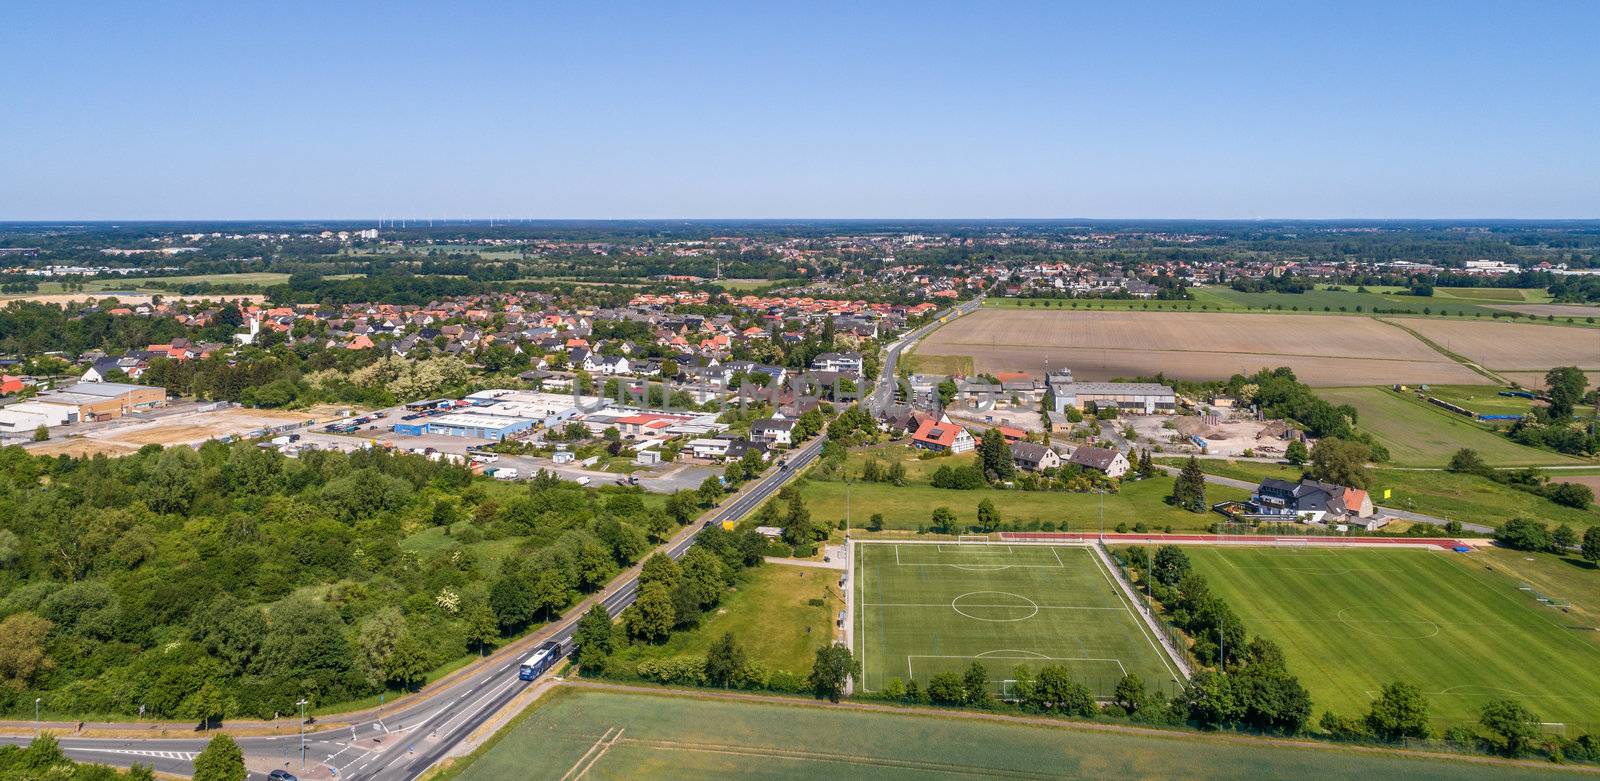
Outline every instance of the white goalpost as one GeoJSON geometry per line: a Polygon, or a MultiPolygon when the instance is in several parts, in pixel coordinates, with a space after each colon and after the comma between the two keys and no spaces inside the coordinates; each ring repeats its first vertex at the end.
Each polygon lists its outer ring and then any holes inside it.
{"type": "Polygon", "coordinates": [[[958,536],[958,544],[980,544],[990,542],[990,537],[986,534],[963,534],[958,536]]]}

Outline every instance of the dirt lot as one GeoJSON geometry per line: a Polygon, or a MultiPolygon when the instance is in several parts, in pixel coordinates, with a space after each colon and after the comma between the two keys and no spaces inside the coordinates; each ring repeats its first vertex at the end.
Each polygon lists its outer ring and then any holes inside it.
{"type": "Polygon", "coordinates": [[[1587,328],[1486,321],[1468,321],[1410,318],[1396,320],[1445,347],[1493,370],[1546,370],[1554,366],[1573,365],[1588,369],[1600,369],[1600,331],[1587,328]]]}
{"type": "Polygon", "coordinates": [[[81,437],[62,439],[30,447],[31,452],[53,455],[64,453],[80,455],[102,452],[112,455],[126,454],[148,444],[175,445],[198,445],[208,440],[253,432],[261,429],[314,419],[319,421],[333,419],[330,414],[307,411],[263,410],[239,408],[230,408],[205,412],[178,414],[151,420],[127,420],[92,431],[81,437]]]}
{"type": "Polygon", "coordinates": [[[1079,380],[1105,380],[1117,377],[1146,376],[1161,372],[1180,379],[1212,379],[1279,366],[1290,366],[1302,380],[1312,385],[1341,386],[1395,382],[1432,383],[1472,383],[1480,377],[1401,330],[1366,317],[1311,317],[1298,315],[1119,311],[1078,312],[984,309],[957,320],[927,337],[916,350],[931,355],[971,355],[979,372],[1014,370],[1039,372],[1047,368],[1070,367],[1079,380]]]}
{"type": "Polygon", "coordinates": [[[76,457],[88,457],[102,453],[111,456],[124,455],[135,451],[137,447],[116,443],[80,438],[51,441],[29,446],[27,451],[34,455],[57,456],[63,454],[76,457]]]}
{"type": "MultiPolygon", "coordinates": [[[[1247,415],[1232,419],[1224,418],[1215,424],[1207,424],[1198,416],[1129,416],[1119,419],[1119,425],[1132,425],[1137,433],[1141,447],[1148,442],[1160,444],[1166,452],[1197,450],[1186,441],[1172,442],[1174,437],[1186,437],[1192,434],[1200,436],[1207,441],[1207,454],[1242,457],[1247,449],[1257,456],[1281,456],[1288,441],[1271,434],[1262,435],[1269,427],[1269,421],[1259,421],[1247,415]],[[1176,427],[1168,428],[1169,421],[1176,427]]],[[[1281,429],[1280,423],[1271,425],[1281,429]]]]}

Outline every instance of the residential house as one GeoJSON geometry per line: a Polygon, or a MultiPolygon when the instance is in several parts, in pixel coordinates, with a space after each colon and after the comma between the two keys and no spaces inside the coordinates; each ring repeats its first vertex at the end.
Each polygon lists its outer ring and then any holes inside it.
{"type": "Polygon", "coordinates": [[[912,437],[912,446],[938,452],[947,451],[958,454],[975,450],[975,440],[966,429],[953,422],[946,416],[941,415],[938,419],[924,416],[912,437]]]}
{"type": "Polygon", "coordinates": [[[1055,450],[1045,445],[1026,442],[1019,442],[1011,446],[1012,460],[1019,469],[1032,472],[1038,472],[1045,469],[1059,467],[1062,461],[1055,450]]]}
{"type": "Polygon", "coordinates": [[[1119,478],[1128,472],[1130,465],[1124,454],[1117,450],[1092,446],[1080,446],[1074,450],[1068,459],[1068,463],[1101,472],[1112,478],[1119,478]]]}
{"type": "Polygon", "coordinates": [[[1297,483],[1274,478],[1267,478],[1262,481],[1249,502],[1254,514],[1266,516],[1286,516],[1305,523],[1342,523],[1356,519],[1372,518],[1374,511],[1370,496],[1363,490],[1304,478],[1297,483]]]}

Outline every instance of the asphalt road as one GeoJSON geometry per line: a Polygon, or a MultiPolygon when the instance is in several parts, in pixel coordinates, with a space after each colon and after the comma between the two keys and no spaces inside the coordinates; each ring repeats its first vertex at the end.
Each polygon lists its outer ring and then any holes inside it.
{"type": "MultiPolygon", "coordinates": [[[[375,781],[411,781],[447,755],[457,745],[532,683],[517,678],[518,662],[538,644],[551,639],[568,640],[574,634],[577,620],[588,607],[581,605],[561,621],[505,647],[476,669],[420,700],[386,710],[346,727],[328,730],[309,724],[303,739],[298,735],[237,738],[252,770],[251,778],[265,778],[265,769],[283,768],[304,778],[371,779],[375,781]]],[[[178,739],[82,738],[58,737],[67,755],[82,761],[123,766],[138,762],[177,775],[191,775],[193,756],[201,750],[210,736],[178,739]]],[[[784,458],[787,464],[755,482],[711,514],[709,520],[683,530],[663,548],[674,560],[685,554],[703,528],[748,515],[817,457],[827,437],[822,435],[784,458]]],[[[894,401],[895,370],[902,351],[941,324],[936,321],[912,331],[889,347],[880,379],[864,405],[874,411],[894,401]]],[[[631,570],[604,590],[600,601],[614,617],[633,602],[637,587],[637,570],[631,570]]],[[[982,304],[974,300],[948,313],[965,314],[982,304]]],[[[0,742],[26,744],[30,737],[0,737],[0,742]]]]}

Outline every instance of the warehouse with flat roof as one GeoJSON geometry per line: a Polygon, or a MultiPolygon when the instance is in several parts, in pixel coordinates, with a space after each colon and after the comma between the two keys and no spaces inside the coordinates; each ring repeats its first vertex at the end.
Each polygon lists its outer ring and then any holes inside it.
{"type": "Polygon", "coordinates": [[[424,433],[476,438],[498,441],[518,432],[530,429],[538,422],[527,418],[518,418],[472,412],[448,413],[427,421],[424,433]]]}

